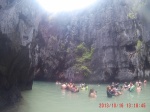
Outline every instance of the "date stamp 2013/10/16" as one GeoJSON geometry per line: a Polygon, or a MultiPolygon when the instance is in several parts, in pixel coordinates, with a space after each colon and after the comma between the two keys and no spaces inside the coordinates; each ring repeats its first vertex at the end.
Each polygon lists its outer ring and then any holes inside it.
{"type": "Polygon", "coordinates": [[[100,103],[99,106],[99,108],[146,108],[146,103],[100,103]]]}

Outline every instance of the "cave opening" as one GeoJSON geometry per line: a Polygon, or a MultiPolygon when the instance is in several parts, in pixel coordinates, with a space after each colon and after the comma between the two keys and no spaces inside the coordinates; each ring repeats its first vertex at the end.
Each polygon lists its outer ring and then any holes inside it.
{"type": "Polygon", "coordinates": [[[135,70],[134,64],[133,66],[132,62],[129,62],[129,68],[128,68],[133,74],[135,70]]]}
{"type": "Polygon", "coordinates": [[[110,82],[108,83],[113,82],[119,82],[118,78],[117,80],[116,77],[118,73],[118,68],[112,68],[112,74],[111,75],[107,73],[105,74],[108,78],[109,77],[107,82],[110,82]],[[108,75],[109,75],[109,76],[108,77],[108,75]]]}
{"type": "Polygon", "coordinates": [[[125,48],[127,52],[132,52],[136,51],[135,45],[126,45],[125,48]]]}
{"type": "Polygon", "coordinates": [[[148,57],[146,57],[144,64],[144,68],[146,69],[150,69],[150,64],[148,60],[148,57]]]}

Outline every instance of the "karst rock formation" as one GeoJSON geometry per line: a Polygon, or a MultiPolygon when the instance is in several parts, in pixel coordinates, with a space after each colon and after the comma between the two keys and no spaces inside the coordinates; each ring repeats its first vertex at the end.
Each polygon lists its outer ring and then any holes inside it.
{"type": "Polygon", "coordinates": [[[150,70],[150,26],[149,9],[150,5],[149,1],[143,0],[99,0],[94,4],[82,10],[78,10],[69,12],[63,12],[55,14],[45,12],[35,0],[1,0],[0,3],[0,107],[3,107],[7,105],[13,104],[21,98],[20,90],[27,90],[32,89],[33,80],[42,80],[53,81],[57,80],[61,81],[65,81],[97,83],[111,81],[111,80],[126,81],[142,78],[149,78],[150,70]]]}

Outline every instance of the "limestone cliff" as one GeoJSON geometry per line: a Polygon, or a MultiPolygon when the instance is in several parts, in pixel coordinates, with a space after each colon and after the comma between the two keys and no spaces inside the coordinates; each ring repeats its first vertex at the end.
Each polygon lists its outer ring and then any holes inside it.
{"type": "Polygon", "coordinates": [[[21,96],[20,91],[18,90],[22,90],[31,89],[34,76],[33,77],[34,67],[34,59],[31,54],[31,46],[30,48],[32,40],[35,38],[37,31],[38,33],[38,26],[40,19],[40,9],[36,3],[35,1],[27,0],[1,0],[0,3],[0,107],[11,104],[13,104],[17,101],[18,101],[21,96]]]}
{"type": "Polygon", "coordinates": [[[77,82],[80,81],[96,82],[114,80],[130,80],[149,77],[149,41],[148,18],[143,14],[147,8],[148,2],[139,0],[134,1],[128,0],[99,0],[96,5],[94,5],[85,10],[72,12],[68,13],[63,13],[55,15],[45,15],[42,20],[39,27],[39,33],[38,37],[39,41],[37,45],[39,49],[38,52],[39,63],[37,67],[36,79],[43,79],[72,80],[77,82]]]}
{"type": "Polygon", "coordinates": [[[14,104],[21,97],[20,90],[31,89],[34,76],[36,80],[59,80],[79,82],[81,81],[92,82],[104,82],[112,80],[118,80],[122,81],[127,80],[131,80],[141,78],[148,78],[150,73],[150,52],[149,45],[150,47],[149,15],[149,2],[145,0],[98,0],[97,3],[81,11],[66,12],[54,14],[48,14],[44,12],[34,0],[1,0],[0,3],[0,107],[10,104],[14,104]]]}

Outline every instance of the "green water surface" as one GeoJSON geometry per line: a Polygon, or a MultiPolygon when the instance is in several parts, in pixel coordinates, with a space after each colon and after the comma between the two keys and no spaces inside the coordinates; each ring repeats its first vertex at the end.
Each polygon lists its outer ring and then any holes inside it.
{"type": "Polygon", "coordinates": [[[26,91],[22,92],[22,94],[23,98],[21,102],[16,105],[5,110],[2,111],[5,112],[130,112],[150,112],[150,84],[149,82],[146,86],[142,85],[142,91],[138,94],[135,90],[134,92],[124,91],[122,95],[117,97],[107,98],[106,93],[106,86],[108,85],[103,84],[99,86],[97,85],[89,85],[89,88],[94,88],[97,92],[97,98],[89,98],[88,95],[89,91],[87,90],[82,90],[81,89],[79,93],[73,93],[69,91],[63,90],[60,89],[60,85],[56,85],[55,83],[41,82],[34,82],[32,91],[26,91]]]}

